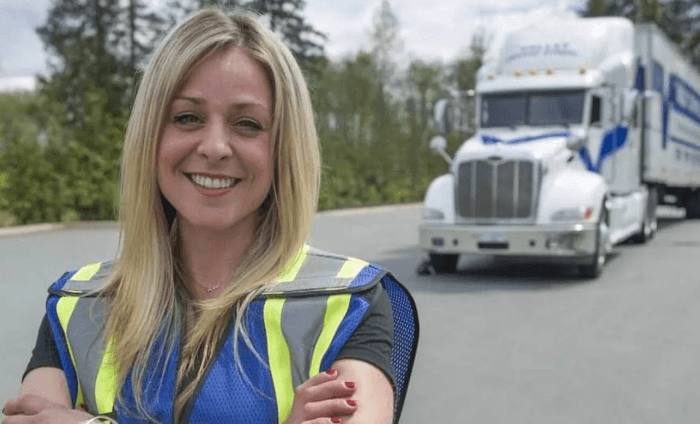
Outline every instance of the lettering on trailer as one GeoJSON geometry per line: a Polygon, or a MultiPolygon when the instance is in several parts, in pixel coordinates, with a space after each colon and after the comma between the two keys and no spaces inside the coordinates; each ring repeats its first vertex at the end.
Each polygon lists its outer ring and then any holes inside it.
{"type": "MultiPolygon", "coordinates": [[[[684,162],[688,163],[694,167],[699,168],[700,166],[700,155],[697,151],[692,153],[687,151],[683,152],[679,147],[675,151],[675,162],[684,162]]],[[[674,142],[678,143],[695,150],[700,150],[700,147],[693,145],[687,145],[684,141],[679,139],[675,139],[674,142]]]]}
{"type": "Polygon", "coordinates": [[[700,96],[690,85],[675,74],[671,74],[669,81],[669,102],[674,110],[689,118],[699,125],[700,125],[700,96]]]}
{"type": "MultiPolygon", "coordinates": [[[[689,119],[700,127],[700,95],[693,89],[691,85],[676,74],[669,74],[669,84],[668,95],[664,96],[663,105],[662,137],[663,148],[665,150],[669,141],[694,150],[700,150],[700,145],[675,135],[669,135],[669,130],[670,112],[673,111],[689,119]]],[[[697,129],[693,130],[686,125],[679,123],[675,126],[684,133],[683,135],[698,139],[697,135],[698,133],[697,129]]],[[[682,161],[685,156],[687,162],[692,162],[691,155],[684,155],[680,153],[680,149],[676,149],[675,161],[682,161]]]]}
{"type": "Polygon", "coordinates": [[[508,62],[522,58],[528,57],[549,56],[578,56],[578,52],[574,50],[569,46],[569,42],[556,42],[552,43],[534,44],[515,47],[516,52],[507,57],[506,60],[508,62]]]}

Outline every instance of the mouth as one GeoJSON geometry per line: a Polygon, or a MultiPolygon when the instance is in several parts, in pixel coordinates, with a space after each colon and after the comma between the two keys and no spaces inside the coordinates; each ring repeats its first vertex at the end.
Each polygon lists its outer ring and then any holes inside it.
{"type": "Polygon", "coordinates": [[[242,180],[237,178],[221,177],[213,177],[200,174],[188,173],[183,174],[194,184],[200,187],[210,189],[222,189],[231,188],[242,180]]]}

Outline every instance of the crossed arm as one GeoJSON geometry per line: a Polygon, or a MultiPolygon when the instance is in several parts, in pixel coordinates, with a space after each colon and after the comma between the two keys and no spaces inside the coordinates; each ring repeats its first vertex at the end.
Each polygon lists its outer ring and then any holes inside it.
{"type": "MultiPolygon", "coordinates": [[[[359,360],[349,359],[342,359],[335,362],[329,371],[315,376],[297,388],[292,411],[285,424],[328,424],[341,422],[347,424],[391,424],[393,417],[393,389],[389,380],[382,371],[370,364],[359,360]]],[[[70,397],[63,371],[57,368],[47,367],[39,367],[28,373],[23,382],[20,396],[7,401],[4,408],[5,424],[35,424],[48,423],[75,424],[84,422],[92,417],[81,408],[72,409],[70,397]]]]}

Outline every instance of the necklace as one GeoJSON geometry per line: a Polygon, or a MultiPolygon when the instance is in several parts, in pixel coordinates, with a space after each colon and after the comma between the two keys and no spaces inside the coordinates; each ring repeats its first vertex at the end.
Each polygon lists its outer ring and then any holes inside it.
{"type": "Polygon", "coordinates": [[[216,290],[222,286],[223,282],[219,282],[218,284],[211,285],[213,284],[204,284],[193,278],[193,281],[199,285],[204,288],[204,290],[208,293],[210,293],[216,290]]]}

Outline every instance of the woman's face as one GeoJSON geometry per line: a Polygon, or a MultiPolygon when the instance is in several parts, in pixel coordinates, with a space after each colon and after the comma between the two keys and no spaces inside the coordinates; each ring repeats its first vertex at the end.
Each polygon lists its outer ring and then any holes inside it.
{"type": "Polygon", "coordinates": [[[221,52],[214,53],[195,66],[169,107],[157,151],[157,169],[159,189],[177,211],[181,224],[202,229],[235,230],[254,230],[258,209],[270,191],[273,178],[274,161],[273,157],[274,145],[271,134],[273,118],[271,89],[266,73],[260,64],[241,48],[233,47],[221,52]]]}

